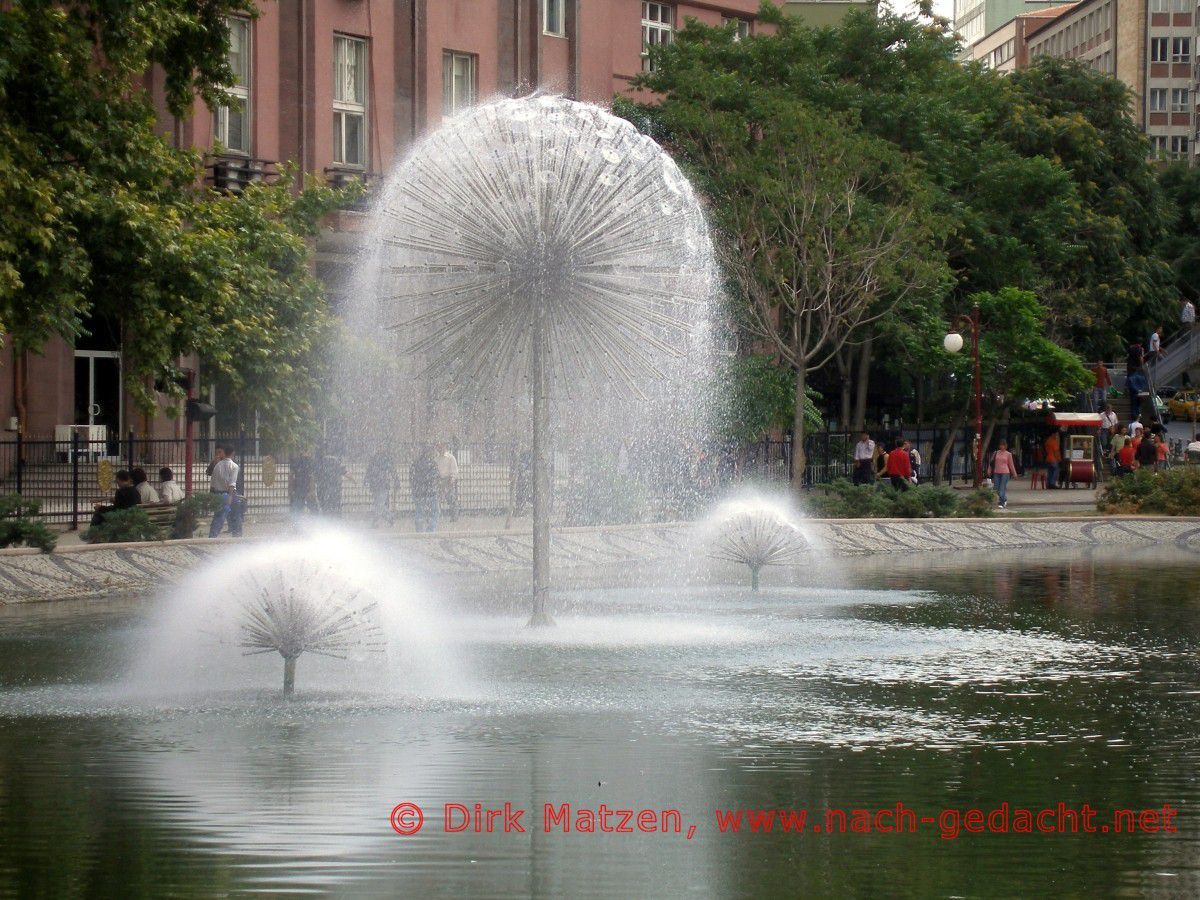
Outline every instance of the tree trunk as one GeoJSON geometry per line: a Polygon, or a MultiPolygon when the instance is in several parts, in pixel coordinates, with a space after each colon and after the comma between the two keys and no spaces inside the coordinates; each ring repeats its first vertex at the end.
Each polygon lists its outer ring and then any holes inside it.
{"type": "Polygon", "coordinates": [[[799,497],[802,493],[804,472],[806,467],[805,442],[805,424],[804,415],[806,392],[806,370],[803,364],[797,367],[792,452],[792,465],[791,486],[794,493],[799,497]]]}
{"type": "Polygon", "coordinates": [[[934,484],[940,484],[946,480],[946,464],[955,442],[955,438],[964,425],[967,413],[964,409],[958,413],[950,423],[948,433],[948,439],[944,444],[939,453],[937,462],[934,468],[934,484]]]}
{"type": "Polygon", "coordinates": [[[862,345],[856,377],[853,422],[852,431],[859,432],[864,429],[870,368],[873,355],[873,336],[868,336],[862,345]]]}
{"type": "Polygon", "coordinates": [[[835,356],[840,378],[840,409],[839,424],[842,430],[847,431],[851,430],[851,399],[852,389],[851,376],[852,360],[849,348],[843,347],[835,356]]]}

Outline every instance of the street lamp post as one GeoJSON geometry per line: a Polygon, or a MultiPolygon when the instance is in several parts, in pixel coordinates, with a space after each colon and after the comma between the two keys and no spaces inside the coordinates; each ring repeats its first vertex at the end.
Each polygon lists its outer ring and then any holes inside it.
{"type": "Polygon", "coordinates": [[[951,331],[944,337],[943,346],[947,352],[954,353],[960,352],[964,344],[962,334],[957,330],[965,326],[970,329],[974,375],[975,427],[975,462],[974,483],[977,488],[981,485],[983,478],[982,413],[982,393],[979,348],[980,326],[980,307],[975,304],[970,315],[958,314],[951,321],[951,331]]]}

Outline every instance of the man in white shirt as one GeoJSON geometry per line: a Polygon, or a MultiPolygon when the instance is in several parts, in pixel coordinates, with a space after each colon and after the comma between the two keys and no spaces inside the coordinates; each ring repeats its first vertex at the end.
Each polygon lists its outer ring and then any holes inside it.
{"type": "Polygon", "coordinates": [[[242,534],[244,502],[237,494],[237,482],[240,468],[234,458],[234,449],[229,446],[220,446],[216,449],[210,479],[210,492],[221,497],[224,503],[216,510],[209,532],[209,538],[215,538],[220,534],[228,518],[230,535],[239,538],[242,534]]]}
{"type": "Polygon", "coordinates": [[[1132,440],[1139,432],[1143,430],[1144,426],[1139,415],[1139,417],[1131,422],[1129,426],[1129,435],[1132,440]]]}
{"type": "Polygon", "coordinates": [[[860,434],[860,440],[856,443],[854,451],[854,462],[853,483],[858,484],[869,484],[873,479],[873,472],[872,463],[875,450],[875,442],[871,440],[867,431],[860,434]]]}
{"type": "Polygon", "coordinates": [[[441,452],[437,459],[437,463],[441,493],[441,509],[445,518],[450,521],[456,521],[458,510],[457,481],[459,474],[459,468],[458,463],[448,444],[442,443],[440,447],[441,452]]]}
{"type": "Polygon", "coordinates": [[[1107,451],[1111,438],[1117,427],[1118,423],[1118,418],[1110,403],[1106,404],[1103,411],[1100,416],[1101,427],[1100,432],[1100,439],[1102,448],[1107,451]]]}

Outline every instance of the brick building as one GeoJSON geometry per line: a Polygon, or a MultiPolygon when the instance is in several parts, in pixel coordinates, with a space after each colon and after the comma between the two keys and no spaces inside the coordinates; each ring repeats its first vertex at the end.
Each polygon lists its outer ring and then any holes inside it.
{"type": "MultiPolygon", "coordinates": [[[[191,116],[178,121],[166,114],[161,72],[147,73],[144,84],[162,111],[161,132],[173,145],[206,151],[206,180],[224,190],[269,177],[283,161],[296,161],[304,171],[325,174],[329,179],[372,178],[387,170],[415,139],[459,108],[493,97],[544,89],[587,101],[607,103],[649,64],[646,48],[669,40],[689,17],[713,25],[734,21],[743,35],[754,32],[759,0],[279,0],[263,5],[259,18],[231,22],[231,55],[241,107],[210,110],[198,100],[191,116]]],[[[112,437],[131,431],[165,436],[177,433],[180,424],[161,415],[147,419],[135,414],[122,393],[120,325],[115,323],[92,323],[93,334],[74,345],[56,339],[42,352],[18,361],[6,347],[0,365],[0,426],[32,435],[50,435],[63,425],[102,425],[112,437]]],[[[362,215],[347,211],[318,243],[318,273],[330,286],[334,303],[362,215]]],[[[812,1],[790,5],[802,15],[808,6],[822,14],[841,14],[853,4],[812,1]]]]}

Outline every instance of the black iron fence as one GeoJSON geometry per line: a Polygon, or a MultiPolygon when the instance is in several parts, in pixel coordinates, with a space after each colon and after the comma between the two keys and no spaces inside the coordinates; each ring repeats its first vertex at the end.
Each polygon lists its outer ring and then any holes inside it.
{"type": "MultiPolygon", "coordinates": [[[[184,486],[189,480],[188,443],[185,439],[144,437],[129,433],[119,438],[86,441],[78,431],[55,438],[18,436],[0,443],[0,493],[14,493],[40,501],[42,519],[75,527],[88,522],[95,504],[112,502],[116,470],[143,468],[152,486],[160,486],[160,468],[171,468],[174,479],[184,486]]],[[[370,477],[371,460],[354,455],[320,451],[307,457],[279,452],[249,435],[198,437],[191,442],[190,490],[209,491],[209,464],[218,445],[234,446],[241,469],[239,484],[252,518],[280,518],[302,509],[362,518],[372,515],[380,479],[370,477]]],[[[454,499],[457,512],[469,515],[520,511],[528,504],[531,484],[529,453],[505,445],[456,445],[454,452],[459,469],[454,499]]],[[[697,494],[717,496],[731,484],[746,482],[783,484],[790,480],[793,461],[791,440],[765,441],[715,454],[697,477],[697,494]]],[[[945,474],[952,481],[973,479],[972,434],[967,430],[952,435],[944,429],[904,429],[922,459],[917,476],[929,481],[944,445],[952,441],[945,474]]],[[[821,484],[852,476],[854,447],[859,435],[843,432],[819,432],[806,436],[805,485],[821,484]]],[[[394,516],[411,515],[413,507],[407,469],[418,448],[410,443],[389,446],[386,457],[391,460],[387,507],[394,516]]],[[[555,491],[560,494],[571,484],[571,460],[564,454],[556,454],[554,468],[555,491]]],[[[1008,437],[1015,455],[1032,463],[1034,440],[1024,440],[1019,429],[1010,429],[1008,437]]],[[[889,446],[900,431],[876,437],[889,446]]]]}
{"type": "MultiPolygon", "coordinates": [[[[282,517],[292,510],[306,509],[352,516],[370,516],[377,493],[388,493],[388,508],[396,515],[410,514],[413,508],[407,468],[419,449],[414,445],[394,445],[386,455],[391,465],[377,466],[374,477],[367,474],[372,461],[319,452],[309,456],[276,454],[251,436],[241,435],[196,438],[191,442],[190,485],[192,491],[209,491],[209,466],[217,446],[233,446],[240,467],[239,488],[247,499],[247,512],[256,517],[282,517]],[[378,469],[391,473],[381,480],[378,469]]],[[[151,485],[161,487],[160,470],[166,467],[181,486],[189,484],[188,442],[184,439],[145,438],[130,433],[119,439],[84,441],[77,433],[57,439],[24,437],[0,442],[0,493],[14,493],[40,501],[42,519],[75,527],[88,523],[95,505],[112,501],[116,471],[143,468],[151,485]]],[[[528,454],[512,453],[509,448],[478,445],[455,448],[459,471],[453,500],[461,513],[498,513],[527,505],[530,486],[528,454]]],[[[570,476],[567,458],[556,457],[555,476],[559,483],[570,476]]]]}

